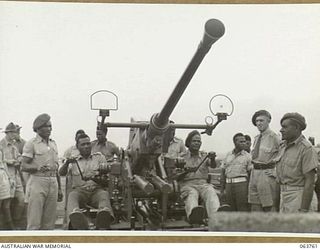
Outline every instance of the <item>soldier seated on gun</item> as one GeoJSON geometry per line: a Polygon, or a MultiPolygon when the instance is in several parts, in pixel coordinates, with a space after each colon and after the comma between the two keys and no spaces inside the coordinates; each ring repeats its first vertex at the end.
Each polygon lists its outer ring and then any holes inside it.
{"type": "Polygon", "coordinates": [[[204,207],[198,205],[199,196],[203,199],[210,222],[213,218],[214,213],[219,209],[220,203],[216,192],[212,185],[207,182],[209,169],[207,167],[215,168],[216,166],[215,158],[216,156],[215,152],[210,152],[207,154],[201,151],[199,151],[202,143],[200,134],[196,129],[188,134],[185,144],[188,150],[183,156],[185,163],[185,168],[188,173],[185,176],[179,183],[180,184],[181,196],[185,204],[185,208],[188,219],[191,224],[202,224],[204,219],[205,213],[204,207]]]}
{"type": "Polygon", "coordinates": [[[88,218],[83,213],[83,208],[88,205],[98,208],[98,212],[96,218],[96,229],[110,229],[110,225],[114,218],[108,191],[104,190],[101,185],[94,180],[94,177],[99,173],[99,169],[107,167],[107,163],[105,158],[100,152],[92,153],[91,150],[91,145],[89,135],[83,134],[77,138],[76,145],[80,153],[80,155],[75,158],[70,158],[60,167],[59,172],[60,175],[64,176],[69,172],[72,176],[72,190],[69,194],[68,199],[67,211],[72,229],[84,230],[89,228],[88,218]]]}

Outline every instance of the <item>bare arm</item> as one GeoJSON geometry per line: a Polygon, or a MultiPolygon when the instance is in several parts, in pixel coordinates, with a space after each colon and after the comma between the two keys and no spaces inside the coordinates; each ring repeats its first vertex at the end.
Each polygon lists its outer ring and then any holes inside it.
{"type": "Polygon", "coordinates": [[[23,156],[21,165],[22,171],[32,173],[36,172],[38,169],[37,167],[32,164],[31,165],[32,159],[32,158],[27,157],[23,156]]]}
{"type": "Polygon", "coordinates": [[[59,168],[58,173],[60,176],[65,176],[67,175],[69,162],[70,161],[66,160],[63,165],[59,168]]]}

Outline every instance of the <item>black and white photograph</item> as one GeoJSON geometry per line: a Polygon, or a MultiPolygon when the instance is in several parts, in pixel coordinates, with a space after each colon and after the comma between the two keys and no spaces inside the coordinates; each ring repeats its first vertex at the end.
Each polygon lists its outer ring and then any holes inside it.
{"type": "Polygon", "coordinates": [[[296,235],[320,237],[320,73],[320,4],[165,4],[18,2],[1,1],[0,9],[0,235],[37,235],[39,229],[49,235],[154,235],[204,236],[239,235],[251,236],[260,235],[296,235]]]}

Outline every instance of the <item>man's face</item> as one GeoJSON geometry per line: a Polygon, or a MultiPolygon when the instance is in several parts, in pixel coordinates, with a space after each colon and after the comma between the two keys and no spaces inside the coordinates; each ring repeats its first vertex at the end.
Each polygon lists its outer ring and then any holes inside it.
{"type": "Polygon", "coordinates": [[[9,140],[16,140],[18,135],[16,132],[6,132],[6,135],[9,140]]]}
{"type": "Polygon", "coordinates": [[[190,148],[189,146],[190,151],[199,151],[200,148],[202,143],[201,140],[201,136],[196,134],[196,135],[193,136],[190,142],[190,148]]]}
{"type": "Polygon", "coordinates": [[[98,141],[101,142],[105,141],[106,137],[106,135],[107,133],[101,130],[97,130],[96,132],[96,136],[98,141]]]}
{"type": "Polygon", "coordinates": [[[257,116],[255,121],[256,123],[256,125],[258,129],[260,132],[264,132],[269,126],[270,120],[268,117],[264,116],[257,116]]]}
{"type": "Polygon", "coordinates": [[[281,124],[281,128],[280,131],[282,135],[282,139],[288,141],[292,141],[296,139],[299,135],[299,130],[296,125],[292,123],[289,119],[284,119],[281,124]]]}
{"type": "Polygon", "coordinates": [[[239,149],[240,150],[244,150],[246,146],[246,140],[244,136],[237,136],[235,139],[235,148],[239,149]]]}
{"type": "Polygon", "coordinates": [[[91,145],[90,138],[88,137],[84,137],[86,138],[80,138],[78,141],[77,147],[79,151],[82,156],[89,156],[91,153],[91,145]]]}
{"type": "Polygon", "coordinates": [[[52,129],[52,126],[51,121],[48,121],[47,123],[42,126],[38,129],[37,130],[38,135],[43,138],[46,139],[48,139],[50,137],[52,129]]]}
{"type": "Polygon", "coordinates": [[[245,146],[245,150],[248,151],[250,151],[252,143],[250,140],[246,140],[245,146]]]}

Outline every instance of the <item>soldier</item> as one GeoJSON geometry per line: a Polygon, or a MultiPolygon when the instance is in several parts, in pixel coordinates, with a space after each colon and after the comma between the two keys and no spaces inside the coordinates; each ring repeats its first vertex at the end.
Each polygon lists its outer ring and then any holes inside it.
{"type": "MultiPolygon", "coordinates": [[[[205,209],[203,207],[198,205],[198,201],[199,195],[204,201],[209,219],[209,221],[213,219],[214,213],[218,210],[220,205],[218,197],[215,190],[211,184],[207,183],[208,175],[209,170],[208,167],[215,168],[216,164],[215,160],[216,154],[213,152],[208,153],[209,159],[202,163],[198,170],[195,172],[191,172],[186,175],[183,180],[180,181],[181,198],[184,200],[186,213],[189,221],[192,224],[201,224],[203,221],[205,213],[205,209]]],[[[200,134],[196,129],[188,134],[186,139],[185,144],[188,150],[183,156],[186,163],[185,168],[188,169],[193,169],[197,168],[204,159],[207,154],[203,152],[199,151],[202,143],[200,134]]]]}
{"type": "Polygon", "coordinates": [[[13,221],[15,228],[19,229],[19,224],[21,220],[23,214],[24,206],[24,192],[20,173],[21,157],[20,153],[15,145],[15,140],[17,137],[17,129],[14,123],[10,122],[7,126],[5,130],[5,136],[0,142],[0,147],[3,153],[4,161],[6,163],[10,177],[11,181],[11,213],[13,221]]]}
{"type": "Polygon", "coordinates": [[[26,142],[24,139],[22,139],[20,134],[21,130],[22,127],[17,124],[15,124],[16,128],[16,132],[15,143],[14,143],[16,147],[17,147],[20,154],[22,155],[23,151],[23,148],[26,142]]]}
{"type": "Polygon", "coordinates": [[[62,194],[61,190],[58,186],[57,170],[59,165],[58,160],[58,152],[56,142],[50,138],[52,127],[49,114],[41,114],[33,121],[33,129],[36,133],[36,137],[28,141],[25,145],[23,151],[22,170],[31,173],[28,183],[30,188],[28,202],[28,221],[27,230],[36,230],[40,229],[45,230],[51,230],[55,227],[58,193],[62,194]]]}
{"type": "Polygon", "coordinates": [[[100,127],[101,126],[98,126],[96,132],[96,134],[97,140],[92,141],[91,143],[92,149],[92,153],[98,152],[102,153],[105,157],[107,161],[112,159],[114,156],[115,155],[119,156],[120,155],[119,148],[112,142],[107,140],[106,135],[107,137],[108,128],[104,126],[100,127]]]}
{"type": "Polygon", "coordinates": [[[281,132],[284,142],[281,146],[279,156],[277,160],[277,177],[280,184],[281,193],[280,212],[299,212],[317,211],[317,205],[316,196],[314,191],[315,177],[316,169],[318,165],[317,154],[309,141],[302,135],[302,131],[306,128],[306,122],[304,117],[298,113],[286,113],[281,120],[281,132]]]}
{"type": "MultiPolygon", "coordinates": [[[[69,158],[73,158],[78,156],[80,154],[78,149],[76,145],[73,145],[69,147],[65,152],[63,157],[64,159],[65,160],[69,158]]],[[[76,132],[75,137],[75,141],[77,141],[77,137],[82,134],[85,134],[84,130],[80,129],[77,131],[76,132]]]]}
{"type": "MultiPolygon", "coordinates": [[[[27,185],[30,174],[26,172],[19,171],[25,195],[25,200],[22,217],[21,216],[21,221],[19,227],[22,229],[26,229],[27,223],[27,216],[28,196],[27,185]]],[[[17,130],[16,137],[14,141],[14,145],[16,146],[18,150],[20,155],[22,156],[23,150],[23,148],[26,142],[23,138],[22,139],[20,133],[22,127],[17,124],[15,124],[17,130]]]]}
{"type": "Polygon", "coordinates": [[[13,230],[14,228],[11,215],[10,206],[11,199],[10,198],[10,192],[11,186],[10,175],[7,168],[6,164],[5,164],[2,151],[0,149],[0,216],[2,227],[2,229],[9,229],[13,230]]]}
{"type": "MultiPolygon", "coordinates": [[[[184,144],[183,140],[180,139],[175,136],[175,128],[172,128],[170,131],[169,140],[169,144],[168,151],[165,156],[166,157],[170,158],[175,159],[181,156],[181,154],[185,154],[187,151],[184,144]]],[[[172,124],[174,124],[173,120],[169,122],[172,124]]]]}
{"type": "Polygon", "coordinates": [[[231,211],[249,211],[248,200],[248,178],[252,169],[251,156],[245,149],[246,145],[246,141],[244,136],[241,132],[234,135],[233,140],[235,147],[232,151],[227,154],[225,158],[222,162],[221,168],[223,169],[221,181],[222,185],[221,193],[226,196],[226,201],[230,206],[231,211]]]}
{"type": "Polygon", "coordinates": [[[75,159],[67,159],[65,163],[60,167],[59,172],[60,176],[65,176],[70,170],[72,177],[72,190],[69,194],[68,199],[67,211],[72,229],[80,229],[84,230],[89,228],[87,219],[80,208],[82,208],[87,204],[91,205],[99,209],[96,219],[96,229],[109,229],[111,221],[114,220],[113,212],[111,207],[109,195],[108,191],[104,190],[94,179],[94,176],[98,174],[99,168],[105,168],[107,164],[105,157],[99,152],[92,153],[89,135],[82,134],[77,137],[77,147],[80,153],[75,159]]]}
{"type": "Polygon", "coordinates": [[[318,210],[316,211],[320,212],[320,147],[319,143],[316,147],[315,145],[315,149],[317,153],[318,159],[318,167],[316,173],[317,173],[317,177],[316,180],[317,178],[315,185],[315,191],[317,196],[318,204],[318,210]]]}
{"type": "Polygon", "coordinates": [[[245,148],[245,152],[246,150],[249,154],[251,151],[251,147],[252,143],[251,138],[249,135],[244,135],[246,141],[245,148]]]}
{"type": "MultiPolygon", "coordinates": [[[[80,155],[80,153],[76,145],[72,145],[66,150],[63,156],[63,161],[61,162],[65,163],[67,159],[68,159],[74,158],[80,155]]],[[[71,178],[72,178],[71,176],[67,176],[66,178],[65,191],[65,197],[67,198],[72,188],[71,178]]],[[[82,135],[80,134],[85,134],[84,130],[80,129],[76,131],[75,137],[75,141],[77,141],[78,136],[82,135]]],[[[65,213],[66,215],[67,209],[67,205],[68,199],[66,199],[64,205],[65,213]]],[[[68,224],[68,220],[67,216],[64,216],[64,224],[66,225],[68,224]]]]}
{"type": "Polygon", "coordinates": [[[252,211],[278,211],[279,198],[280,196],[279,186],[276,182],[276,178],[275,165],[273,161],[277,155],[279,150],[280,140],[278,137],[269,127],[271,116],[269,112],[265,110],[259,110],[253,115],[252,120],[253,125],[257,127],[260,133],[260,134],[255,137],[253,147],[252,154],[253,170],[251,171],[251,175],[249,183],[249,201],[252,211]]]}

